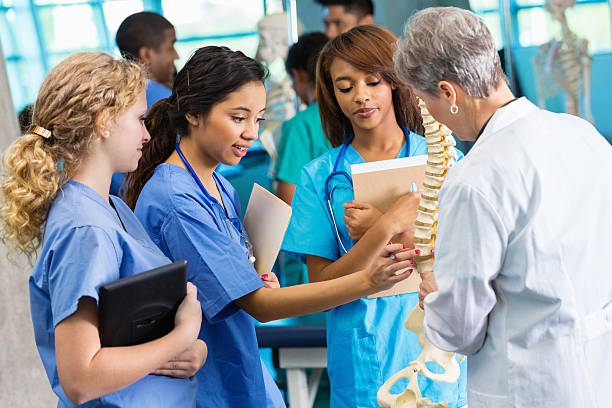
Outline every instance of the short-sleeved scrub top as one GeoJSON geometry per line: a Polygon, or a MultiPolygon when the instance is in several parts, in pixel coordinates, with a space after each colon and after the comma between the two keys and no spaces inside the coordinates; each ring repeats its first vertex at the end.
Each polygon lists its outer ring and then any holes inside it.
{"type": "Polygon", "coordinates": [[[312,103],[304,110],[298,113],[292,118],[284,122],[282,126],[282,133],[278,153],[278,160],[276,164],[276,179],[296,185],[298,184],[302,168],[308,163],[317,157],[330,150],[332,147],[325,137],[322,127],[317,103],[312,103]]]}
{"type": "MultiPolygon", "coordinates": [[[[115,211],[109,202],[88,186],[70,180],[58,193],[47,218],[41,252],[29,281],[31,311],[36,344],[52,388],[59,398],[58,407],[74,407],[65,394],[59,382],[56,361],[54,328],[77,310],[79,298],[90,297],[98,301],[98,288],[104,284],[170,263],[169,259],[156,247],[132,212],[120,198],[110,195],[115,211]]],[[[85,403],[82,407],[160,407],[194,407],[197,385],[195,377],[188,379],[180,379],[163,376],[148,375],[121,390],[85,403]]]]}
{"type": "MultiPolygon", "coordinates": [[[[292,118],[283,123],[281,138],[278,151],[278,159],[276,163],[276,179],[295,185],[298,184],[302,168],[311,161],[332,148],[331,144],[326,139],[322,128],[318,106],[316,102],[311,104],[304,110],[299,112],[292,118]]],[[[283,257],[282,262],[282,276],[279,276],[284,287],[308,282],[306,266],[292,257],[283,257]]]]}
{"type": "Polygon", "coordinates": [[[147,104],[147,112],[157,102],[162,99],[171,97],[172,90],[166,86],[162,84],[152,80],[148,80],[146,86],[146,91],[145,89],[147,104]]]}
{"type": "MultiPolygon", "coordinates": [[[[417,358],[421,351],[416,335],[404,328],[404,322],[412,309],[418,302],[418,292],[370,299],[363,298],[332,309],[327,314],[328,371],[331,387],[331,407],[377,407],[376,394],[381,385],[396,372],[406,367],[417,358]]],[[[282,249],[304,260],[306,255],[314,255],[334,261],[343,255],[339,246],[325,196],[325,181],[332,171],[341,147],[337,147],[314,160],[304,168],[292,202],[292,217],[283,244],[282,249]]],[[[453,384],[434,382],[419,375],[419,387],[424,396],[435,402],[445,401],[452,407],[460,407],[466,404],[465,366],[462,371],[459,381],[453,384]]],[[[352,188],[345,177],[335,176],[329,185],[333,189],[332,206],[340,237],[348,251],[354,244],[343,221],[344,209],[341,205],[355,198],[352,188]]],[[[351,173],[350,165],[365,161],[350,144],[336,170],[351,173]]],[[[410,132],[410,156],[427,154],[427,146],[423,137],[410,132]]],[[[400,381],[390,390],[395,393],[403,391],[400,381]]],[[[397,156],[406,157],[406,143],[397,156]]],[[[427,365],[434,372],[441,372],[438,367],[427,365]]]]}
{"type": "Polygon", "coordinates": [[[264,286],[248,259],[248,252],[243,239],[238,196],[229,182],[216,173],[225,211],[219,202],[207,198],[194,179],[183,167],[165,163],[159,166],[140,194],[135,210],[136,215],[142,223],[151,238],[171,260],[187,259],[189,263],[188,279],[196,285],[203,312],[202,328],[199,336],[208,345],[208,359],[196,375],[198,379],[197,406],[221,408],[226,407],[285,407],[281,394],[259,357],[253,318],[237,306],[233,301],[264,286]]]}

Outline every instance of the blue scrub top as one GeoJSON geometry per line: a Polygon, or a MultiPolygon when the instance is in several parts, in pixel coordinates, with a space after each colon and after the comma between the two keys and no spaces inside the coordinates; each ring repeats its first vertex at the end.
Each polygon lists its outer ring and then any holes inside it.
{"type": "MultiPolygon", "coordinates": [[[[198,379],[197,407],[229,407],[285,407],[281,394],[259,357],[253,318],[235,305],[233,301],[264,286],[260,278],[248,260],[248,251],[236,226],[228,222],[224,209],[217,201],[210,202],[188,172],[181,167],[165,163],[160,165],[142,190],[136,205],[135,212],[151,238],[170,259],[187,259],[189,263],[188,279],[196,285],[204,316],[199,337],[208,344],[208,359],[196,375],[198,379]]],[[[239,224],[240,210],[236,211],[232,202],[239,206],[238,196],[229,182],[219,174],[219,179],[229,196],[220,188],[223,204],[230,218],[237,218],[239,224]]]]}
{"type": "MultiPolygon", "coordinates": [[[[59,397],[58,407],[74,407],[63,391],[58,379],[55,350],[54,327],[76,311],[79,299],[85,296],[98,300],[98,288],[106,283],[170,263],[169,259],[152,242],[132,212],[120,198],[111,196],[116,212],[107,201],[90,187],[70,180],[57,195],[47,218],[41,252],[29,280],[31,311],[36,344],[53,390],[59,397]],[[120,217],[126,230],[122,228],[117,213],[120,217]]],[[[162,376],[149,375],[123,389],[88,402],[82,407],[194,407],[197,386],[196,379],[180,379],[162,376]]]]}
{"type": "Polygon", "coordinates": [[[152,80],[148,80],[146,86],[146,91],[145,89],[147,104],[147,111],[157,102],[162,99],[171,97],[172,90],[164,85],[152,80]]]}
{"type": "MultiPolygon", "coordinates": [[[[331,407],[377,407],[376,392],[391,375],[404,368],[417,358],[421,350],[415,334],[404,329],[404,322],[412,309],[418,302],[418,292],[370,299],[363,298],[329,310],[327,315],[328,372],[331,386],[331,407]]],[[[325,198],[325,181],[331,172],[342,147],[337,147],[309,163],[303,170],[292,203],[292,215],[282,248],[304,261],[306,253],[335,261],[342,255],[325,198]]],[[[435,402],[446,401],[451,408],[467,404],[465,371],[464,362],[459,382],[452,384],[434,382],[419,375],[419,386],[423,395],[435,402]]],[[[332,205],[340,236],[348,251],[354,244],[343,221],[344,209],[341,205],[355,198],[348,180],[340,176],[335,176],[329,188],[337,187],[333,190],[332,205]]],[[[364,159],[349,145],[337,169],[351,174],[350,165],[364,163],[364,159]]],[[[410,156],[427,154],[426,138],[410,132],[410,156]]],[[[396,394],[404,389],[400,382],[390,390],[396,394]]],[[[405,157],[405,143],[397,157],[405,157]]],[[[433,373],[435,367],[427,365],[433,373]]]]}

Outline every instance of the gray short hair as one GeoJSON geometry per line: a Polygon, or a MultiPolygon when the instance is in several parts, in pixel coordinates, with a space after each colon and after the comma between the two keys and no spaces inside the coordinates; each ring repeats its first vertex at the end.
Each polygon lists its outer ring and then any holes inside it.
{"type": "Polygon", "coordinates": [[[395,69],[400,79],[420,90],[434,95],[438,93],[438,82],[445,79],[453,81],[471,96],[485,98],[503,80],[507,81],[502,69],[493,38],[483,21],[472,12],[454,7],[437,7],[423,9],[410,17],[405,26],[403,37],[398,40],[398,46],[394,56],[395,69]]]}

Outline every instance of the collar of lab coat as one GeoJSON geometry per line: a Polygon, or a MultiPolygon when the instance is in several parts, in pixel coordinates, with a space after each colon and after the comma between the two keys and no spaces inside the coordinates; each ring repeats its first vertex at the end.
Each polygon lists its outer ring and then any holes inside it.
{"type": "Polygon", "coordinates": [[[540,109],[523,96],[513,102],[498,109],[493,115],[487,124],[484,130],[476,142],[475,147],[490,135],[496,133],[533,112],[540,109]]]}

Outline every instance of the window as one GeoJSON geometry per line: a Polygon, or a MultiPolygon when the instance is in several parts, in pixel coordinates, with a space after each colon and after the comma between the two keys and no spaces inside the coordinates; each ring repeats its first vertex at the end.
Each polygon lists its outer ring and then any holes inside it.
{"type": "Polygon", "coordinates": [[[498,50],[502,48],[504,43],[503,38],[502,28],[500,15],[498,7],[499,7],[499,0],[470,0],[470,8],[481,17],[484,21],[495,40],[496,45],[498,50]]]}
{"type": "MultiPolygon", "coordinates": [[[[590,54],[612,51],[612,17],[608,0],[577,0],[575,5],[567,10],[566,15],[570,29],[580,37],[588,40],[590,54]]],[[[513,42],[513,46],[537,46],[556,38],[561,38],[561,24],[553,19],[548,11],[544,8],[545,0],[511,0],[511,7],[513,42]]],[[[470,0],[471,9],[482,17],[491,31],[499,48],[503,48],[500,1],[496,0],[470,0]]]]}
{"type": "Polygon", "coordinates": [[[175,27],[177,34],[176,47],[180,58],[176,65],[180,69],[194,49],[206,45],[223,45],[242,51],[251,56],[255,55],[258,39],[256,29],[256,22],[266,14],[282,11],[282,0],[136,0],[0,0],[0,40],[6,62],[10,86],[14,104],[17,110],[35,101],[38,89],[47,72],[59,62],[74,52],[99,50],[118,55],[115,43],[115,33],[123,19],[129,15],[144,10],[151,10],[164,15],[175,27]]]}

